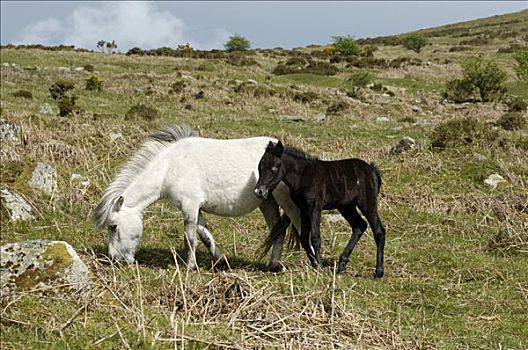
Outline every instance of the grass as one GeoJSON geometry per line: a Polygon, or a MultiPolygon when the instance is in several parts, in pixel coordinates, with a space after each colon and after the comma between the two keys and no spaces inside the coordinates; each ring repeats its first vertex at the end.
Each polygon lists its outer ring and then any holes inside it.
{"type": "MultiPolygon", "coordinates": [[[[526,307],[528,300],[528,236],[527,186],[528,158],[520,140],[527,138],[527,128],[515,131],[497,130],[500,142],[458,146],[439,151],[430,150],[433,128],[449,120],[471,117],[493,124],[507,111],[504,103],[459,105],[441,103],[441,86],[460,71],[458,61],[469,53],[443,51],[457,37],[439,36],[419,56],[428,66],[376,71],[376,83],[405,88],[391,98],[366,88],[361,101],[345,96],[350,84],[346,70],[332,77],[301,74],[274,76],[269,73],[282,57],[255,55],[261,66],[235,67],[221,61],[8,49],[2,48],[1,62],[16,63],[17,67],[2,67],[1,99],[2,117],[21,126],[27,141],[22,144],[1,141],[1,184],[22,193],[34,207],[38,219],[24,222],[9,222],[2,207],[0,244],[33,239],[66,240],[75,247],[92,272],[93,287],[78,295],[24,293],[10,301],[2,299],[0,328],[2,349],[29,348],[214,348],[392,348],[396,349],[527,348],[528,342],[526,307]],[[350,234],[350,228],[332,212],[323,214],[322,228],[324,268],[311,270],[302,251],[286,251],[283,260],[288,269],[279,275],[263,271],[267,261],[255,258],[267,228],[258,212],[240,218],[206,217],[220,247],[230,260],[231,270],[218,272],[210,270],[210,260],[205,248],[198,245],[198,273],[187,273],[184,264],[182,214],[162,200],[149,208],[144,215],[145,228],[136,266],[111,265],[106,259],[107,232],[96,232],[89,215],[119,168],[153,129],[165,123],[190,123],[201,136],[227,138],[269,135],[327,159],[357,157],[376,162],[382,171],[381,216],[387,228],[386,277],[378,282],[371,279],[375,261],[375,245],[369,229],[350,258],[348,273],[335,277],[333,267],[350,234]],[[67,76],[75,81],[80,111],[70,118],[39,114],[41,104],[48,103],[58,111],[47,90],[52,83],[67,76]],[[51,199],[28,187],[26,181],[37,161],[49,162],[57,169],[58,191],[51,199]],[[66,72],[58,67],[74,67],[92,64],[105,83],[102,92],[83,90],[87,73],[66,72]],[[270,90],[283,92],[274,96],[255,96],[234,92],[232,81],[254,79],[270,90]],[[129,107],[141,104],[154,107],[160,112],[151,120],[124,120],[129,107]],[[406,135],[417,140],[417,150],[390,156],[389,148],[406,135]],[[346,102],[346,110],[327,115],[329,120],[318,124],[312,117],[335,102],[346,102]],[[506,178],[507,184],[492,190],[482,183],[493,172],[506,178]],[[91,185],[82,191],[69,181],[73,172],[90,178],[91,185]],[[302,115],[307,121],[287,124],[276,119],[278,114],[302,115]],[[312,92],[318,97],[306,103],[293,99],[297,92],[312,92]],[[181,93],[168,93],[173,83],[184,78],[187,86],[181,93]],[[33,100],[17,99],[12,93],[21,89],[32,92],[33,100]],[[452,63],[436,63],[434,50],[438,48],[452,63]],[[108,133],[118,128],[124,137],[111,142],[108,133]],[[389,116],[390,123],[376,124],[378,116],[389,116]],[[202,89],[206,98],[198,100],[193,96],[202,89]],[[411,111],[414,104],[422,108],[421,112],[411,111]],[[398,121],[411,116],[414,122],[398,121]],[[475,157],[475,153],[485,156],[485,161],[475,157]]],[[[375,53],[377,57],[391,59],[409,54],[400,47],[381,47],[375,53]]],[[[522,85],[510,74],[506,86],[522,96],[522,85]]],[[[501,54],[500,64],[513,65],[511,54],[501,54]]],[[[493,40],[489,52],[502,43],[493,40]]]]}

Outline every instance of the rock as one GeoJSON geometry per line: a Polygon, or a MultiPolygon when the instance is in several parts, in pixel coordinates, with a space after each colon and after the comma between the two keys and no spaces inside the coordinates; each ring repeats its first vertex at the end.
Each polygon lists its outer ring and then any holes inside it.
{"type": "Polygon", "coordinates": [[[414,104],[411,108],[413,112],[420,113],[422,110],[419,106],[415,105],[414,104]]]}
{"type": "Polygon", "coordinates": [[[21,132],[21,128],[13,123],[10,122],[2,118],[0,118],[0,140],[5,141],[19,141],[19,136],[21,132]]]}
{"type": "Polygon", "coordinates": [[[328,119],[327,118],[327,117],[325,113],[319,113],[315,115],[315,118],[316,122],[322,122],[328,119]]]}
{"type": "Polygon", "coordinates": [[[49,195],[51,195],[56,187],[56,171],[52,166],[45,163],[39,162],[36,167],[29,182],[30,187],[41,191],[49,195]]]}
{"type": "Polygon", "coordinates": [[[473,155],[473,157],[474,159],[479,161],[483,161],[487,159],[486,157],[478,153],[474,152],[473,155]]]}
{"type": "Polygon", "coordinates": [[[123,136],[121,132],[114,130],[113,130],[109,132],[108,136],[109,136],[111,141],[114,141],[118,139],[123,138],[123,136]]]}
{"type": "Polygon", "coordinates": [[[489,175],[484,181],[484,183],[494,189],[498,186],[498,184],[505,182],[507,182],[502,176],[496,173],[489,175]]]}
{"type": "Polygon", "coordinates": [[[69,180],[73,183],[76,183],[81,185],[84,187],[88,187],[90,184],[90,180],[82,175],[76,174],[75,173],[71,175],[71,179],[69,180]]]}
{"type": "Polygon", "coordinates": [[[399,154],[413,149],[416,147],[416,143],[414,139],[411,138],[406,136],[399,141],[399,143],[393,146],[390,151],[391,154],[399,154]]]}
{"type": "Polygon", "coordinates": [[[205,97],[204,92],[205,91],[200,90],[199,92],[194,95],[195,99],[203,99],[205,97]]]}
{"type": "Polygon", "coordinates": [[[32,209],[30,205],[18,194],[10,191],[6,188],[2,188],[0,191],[0,196],[5,204],[5,208],[6,208],[10,215],[10,219],[13,221],[23,220],[34,219],[34,217],[31,213],[32,209]]]}
{"type": "Polygon", "coordinates": [[[20,292],[37,290],[44,291],[54,288],[65,288],[78,290],[89,285],[90,281],[87,268],[73,248],[66,242],[58,241],[34,240],[7,244],[0,247],[0,287],[2,299],[13,297],[20,292]]]}
{"type": "Polygon", "coordinates": [[[76,67],[72,69],[74,70],[72,71],[79,72],[83,72],[85,71],[84,67],[76,67]]]}
{"type": "Polygon", "coordinates": [[[52,107],[48,103],[44,103],[40,108],[39,113],[42,114],[49,114],[53,113],[53,111],[52,107]]]}
{"type": "Polygon", "coordinates": [[[258,82],[257,81],[252,79],[248,79],[247,82],[254,85],[258,85],[258,82]]]}
{"type": "Polygon", "coordinates": [[[279,115],[277,118],[277,120],[281,121],[290,122],[298,122],[306,120],[303,117],[299,116],[280,115],[279,115]]]}
{"type": "Polygon", "coordinates": [[[5,62],[1,64],[3,65],[1,66],[8,67],[11,65],[9,63],[5,62]]]}
{"type": "Polygon", "coordinates": [[[380,117],[376,118],[376,123],[382,124],[385,123],[390,122],[390,119],[387,117],[381,116],[383,117],[380,117]]]}

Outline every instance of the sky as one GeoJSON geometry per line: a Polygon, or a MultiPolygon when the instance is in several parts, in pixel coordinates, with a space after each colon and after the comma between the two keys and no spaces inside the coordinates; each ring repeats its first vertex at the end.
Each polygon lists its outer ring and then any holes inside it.
{"type": "Polygon", "coordinates": [[[249,39],[253,48],[287,48],[302,47],[312,44],[326,44],[331,42],[331,36],[348,35],[361,38],[395,34],[528,9],[528,1],[401,1],[335,1],[201,1],[134,1],[130,2],[112,1],[2,1],[1,6],[1,44],[33,44],[54,45],[65,44],[94,50],[98,40],[116,41],[119,50],[125,51],[133,47],[145,49],[167,46],[175,47],[188,41],[196,49],[221,49],[231,35],[239,34],[249,39]]]}

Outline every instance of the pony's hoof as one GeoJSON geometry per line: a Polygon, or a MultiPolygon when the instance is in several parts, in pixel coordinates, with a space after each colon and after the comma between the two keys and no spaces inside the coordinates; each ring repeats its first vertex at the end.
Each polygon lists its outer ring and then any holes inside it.
{"type": "Polygon", "coordinates": [[[216,262],[214,262],[213,267],[216,270],[224,270],[229,268],[229,264],[225,255],[222,255],[221,257],[216,260],[216,262]]]}
{"type": "Polygon", "coordinates": [[[268,267],[268,270],[271,272],[276,272],[274,273],[283,272],[285,270],[284,266],[281,264],[277,262],[278,263],[270,263],[268,267]]]}
{"type": "Polygon", "coordinates": [[[384,275],[384,271],[382,270],[380,271],[376,270],[373,275],[373,278],[376,279],[381,279],[384,275]]]}

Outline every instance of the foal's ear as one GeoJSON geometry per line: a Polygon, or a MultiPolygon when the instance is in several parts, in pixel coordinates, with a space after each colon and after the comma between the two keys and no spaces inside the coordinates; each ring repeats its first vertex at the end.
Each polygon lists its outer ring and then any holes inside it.
{"type": "Polygon", "coordinates": [[[281,141],[278,141],[277,145],[276,146],[276,151],[279,156],[281,156],[284,150],[284,147],[281,141]]]}
{"type": "Polygon", "coordinates": [[[120,196],[116,201],[113,207],[113,211],[117,212],[118,211],[119,211],[122,206],[124,201],[124,197],[122,196],[120,196]]]}

